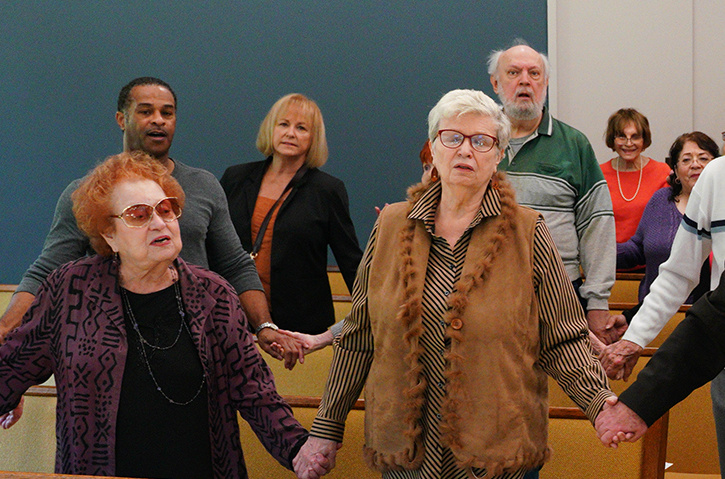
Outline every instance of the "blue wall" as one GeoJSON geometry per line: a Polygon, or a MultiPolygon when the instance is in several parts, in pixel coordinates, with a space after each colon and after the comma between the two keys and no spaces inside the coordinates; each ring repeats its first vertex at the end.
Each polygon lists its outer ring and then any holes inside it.
{"type": "Polygon", "coordinates": [[[317,100],[325,117],[331,156],[324,170],[344,180],[350,193],[352,217],[363,245],[375,219],[374,206],[403,199],[405,188],[419,179],[418,153],[426,136],[426,114],[444,92],[457,88],[477,88],[493,95],[484,66],[489,51],[506,45],[517,36],[525,37],[535,49],[546,49],[546,1],[540,0],[501,2],[461,1],[244,1],[203,2],[178,0],[171,2],[126,1],[122,2],[19,1],[0,4],[0,283],[15,283],[41,250],[58,195],[71,180],[82,175],[98,161],[121,150],[121,134],[114,120],[117,91],[131,78],[147,75],[162,77],[174,87],[179,98],[178,123],[171,156],[192,165],[206,168],[219,177],[228,165],[262,159],[253,144],[260,121],[275,100],[288,92],[301,92],[317,100]]]}

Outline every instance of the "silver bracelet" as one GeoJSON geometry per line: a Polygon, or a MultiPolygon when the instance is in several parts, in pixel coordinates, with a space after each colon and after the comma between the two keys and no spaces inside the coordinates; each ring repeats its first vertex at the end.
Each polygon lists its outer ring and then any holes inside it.
{"type": "Polygon", "coordinates": [[[271,322],[265,322],[263,323],[257,327],[254,334],[258,335],[260,331],[267,328],[271,329],[275,331],[279,330],[278,326],[271,322]]]}

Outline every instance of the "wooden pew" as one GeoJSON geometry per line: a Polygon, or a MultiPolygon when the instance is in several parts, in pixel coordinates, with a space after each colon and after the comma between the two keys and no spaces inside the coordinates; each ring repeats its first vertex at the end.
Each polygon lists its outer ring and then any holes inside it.
{"type": "MultiPolygon", "coordinates": [[[[633,444],[624,444],[615,450],[604,447],[599,441],[591,424],[578,408],[550,408],[549,419],[549,440],[554,452],[551,461],[545,465],[541,472],[542,479],[603,479],[662,479],[664,475],[664,453],[666,449],[667,435],[666,416],[652,427],[641,441],[633,444]]],[[[367,467],[363,460],[362,449],[364,438],[364,401],[359,400],[355,408],[348,416],[343,448],[338,453],[336,468],[326,478],[379,478],[381,474],[367,467]]],[[[293,474],[283,468],[267,454],[246,423],[241,420],[240,429],[251,479],[278,478],[294,478],[293,474]]],[[[286,397],[287,401],[292,405],[295,415],[305,427],[309,427],[316,413],[320,398],[286,397]]]]}
{"type": "Polygon", "coordinates": [[[280,395],[321,397],[328,375],[333,353],[333,347],[327,347],[306,356],[304,364],[297,364],[291,371],[284,368],[283,363],[271,357],[260,349],[262,355],[273,373],[277,390],[280,395]]]}
{"type": "Polygon", "coordinates": [[[639,284],[644,275],[640,273],[617,273],[615,283],[611,291],[611,294],[609,300],[611,302],[637,303],[638,301],[639,284]]]}
{"type": "Polygon", "coordinates": [[[7,430],[0,429],[0,470],[11,471],[47,473],[54,472],[55,452],[55,433],[56,397],[55,386],[35,386],[26,393],[23,417],[11,428],[7,430]]]}
{"type": "Polygon", "coordinates": [[[664,479],[721,479],[721,474],[693,474],[687,473],[669,472],[665,472],[664,479]]]}
{"type": "MultiPolygon", "coordinates": [[[[716,436],[710,396],[710,387],[709,383],[695,391],[683,401],[672,408],[669,414],[668,443],[666,460],[674,465],[667,471],[686,473],[709,474],[720,474],[716,436]]],[[[635,380],[637,375],[656,351],[656,348],[646,348],[635,368],[629,381],[610,381],[611,388],[615,393],[619,394],[635,380]]],[[[574,403],[569,399],[554,380],[549,377],[549,400],[550,406],[573,407],[574,403]]]]}
{"type": "Polygon", "coordinates": [[[721,474],[693,474],[687,473],[669,472],[665,472],[664,479],[721,479],[721,474]]]}
{"type": "Polygon", "coordinates": [[[16,288],[16,285],[0,284],[0,314],[2,314],[8,306],[10,299],[16,288]]]}
{"type": "MultiPolygon", "coordinates": [[[[610,479],[644,478],[649,479],[662,478],[661,470],[667,438],[666,418],[648,431],[644,439],[634,444],[625,444],[616,450],[605,448],[600,444],[590,423],[577,408],[551,407],[549,424],[550,444],[554,451],[552,459],[541,471],[542,479],[566,478],[591,479],[606,477],[610,479]]],[[[54,459],[55,387],[32,387],[26,396],[26,415],[17,425],[7,431],[1,431],[0,470],[14,470],[30,472],[52,472],[54,459]]],[[[364,401],[359,400],[348,418],[344,443],[338,457],[338,466],[328,478],[380,478],[379,474],[364,465],[362,450],[364,439],[364,401]]],[[[264,449],[245,421],[239,418],[241,439],[250,477],[260,479],[294,477],[292,473],[280,466],[264,449]]],[[[319,397],[285,396],[301,423],[309,429],[319,404],[319,397]]]]}
{"type": "Polygon", "coordinates": [[[561,479],[566,478],[589,479],[627,479],[631,478],[652,479],[660,479],[664,477],[665,455],[667,448],[667,414],[656,422],[639,442],[622,444],[617,449],[605,448],[596,436],[593,426],[582,412],[577,408],[549,407],[549,444],[553,450],[552,460],[542,468],[539,476],[543,479],[561,479]]]}
{"type": "MultiPolygon", "coordinates": [[[[670,442],[668,461],[674,463],[671,471],[706,473],[718,473],[719,469],[708,384],[693,393],[689,398],[673,409],[670,418],[670,442]]],[[[19,470],[53,471],[54,435],[45,436],[43,427],[38,425],[46,422],[49,415],[54,423],[54,405],[31,394],[27,400],[25,418],[9,431],[0,431],[0,471],[7,464],[16,464],[19,470]],[[26,457],[24,453],[29,449],[35,451],[32,457],[26,457]]],[[[324,387],[332,351],[328,348],[308,356],[306,364],[297,366],[292,372],[285,370],[280,363],[265,356],[273,370],[280,394],[310,396],[320,396],[324,387]]],[[[350,309],[350,297],[340,273],[333,266],[330,276],[338,319],[343,317],[350,309]]],[[[557,385],[550,386],[550,400],[552,406],[563,405],[572,406],[571,402],[565,397],[557,385]]],[[[14,285],[0,285],[0,313],[4,310],[15,287],[14,285]]],[[[685,307],[671,320],[666,329],[652,344],[659,344],[684,316],[685,307]]],[[[622,391],[627,383],[614,381],[612,386],[615,391],[622,391]]],[[[646,360],[646,355],[637,367],[639,371],[646,360]]],[[[616,304],[612,306],[626,307],[626,303],[616,304]]]]}

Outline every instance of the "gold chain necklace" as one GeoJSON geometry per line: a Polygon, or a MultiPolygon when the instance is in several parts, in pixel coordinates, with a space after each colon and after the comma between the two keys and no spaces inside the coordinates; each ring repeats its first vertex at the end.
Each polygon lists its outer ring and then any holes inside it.
{"type": "MultiPolygon", "coordinates": [[[[621,183],[620,176],[620,170],[617,168],[615,169],[616,173],[619,190],[620,194],[624,200],[624,201],[629,202],[633,201],[636,197],[640,189],[642,180],[644,166],[641,166],[639,170],[640,173],[636,191],[632,197],[628,198],[624,195],[621,183]]],[[[640,163],[641,165],[641,160],[640,163]]]]}

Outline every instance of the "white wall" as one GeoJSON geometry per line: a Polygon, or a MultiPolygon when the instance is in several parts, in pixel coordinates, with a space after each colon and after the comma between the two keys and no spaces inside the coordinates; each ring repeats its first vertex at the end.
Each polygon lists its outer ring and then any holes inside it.
{"type": "Polygon", "coordinates": [[[584,132],[590,140],[600,162],[608,161],[615,154],[604,145],[603,135],[609,115],[621,107],[635,107],[649,118],[653,136],[653,143],[645,154],[663,162],[671,143],[681,133],[698,129],[712,136],[718,144],[722,143],[720,134],[725,128],[725,38],[722,28],[725,23],[725,3],[720,0],[643,0],[634,2],[622,0],[591,1],[573,0],[549,0],[549,51],[554,71],[550,83],[550,101],[555,116],[584,132]]]}
{"type": "Polygon", "coordinates": [[[694,61],[695,65],[694,78],[694,129],[699,129],[711,135],[720,146],[722,142],[722,133],[725,128],[725,3],[721,0],[696,0],[694,4],[694,61]]]}

